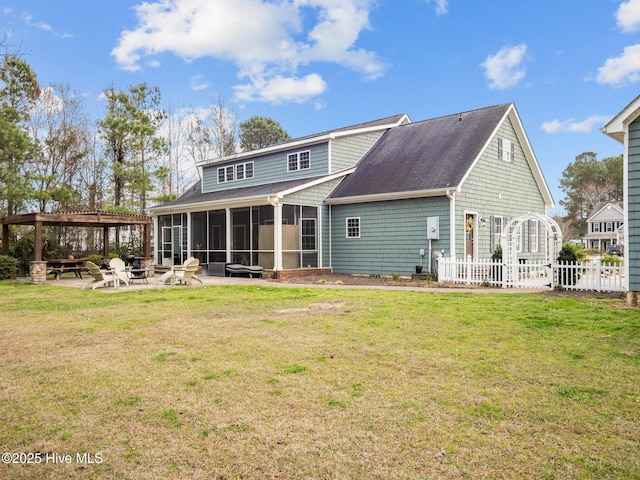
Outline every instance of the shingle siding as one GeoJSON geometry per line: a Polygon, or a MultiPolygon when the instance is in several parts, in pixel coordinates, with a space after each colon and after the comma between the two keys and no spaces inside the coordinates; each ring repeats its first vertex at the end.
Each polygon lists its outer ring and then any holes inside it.
{"type": "Polygon", "coordinates": [[[203,193],[218,191],[241,188],[303,178],[320,176],[328,174],[328,142],[289,150],[252,158],[244,158],[240,160],[209,165],[203,168],[203,193]],[[241,163],[254,162],[254,178],[237,181],[218,183],[218,168],[241,163]],[[287,158],[289,154],[305,151],[310,151],[310,168],[291,172],[287,172],[287,158]]]}
{"type": "Polygon", "coordinates": [[[382,131],[345,137],[332,140],[331,145],[331,173],[335,173],[353,167],[375,143],[382,135],[382,131]]]}
{"type": "Polygon", "coordinates": [[[449,248],[449,200],[445,197],[434,197],[381,202],[374,202],[350,205],[331,205],[332,268],[337,273],[370,274],[389,275],[395,273],[402,275],[409,275],[415,272],[415,266],[420,264],[420,249],[425,249],[424,271],[427,271],[428,261],[427,218],[433,216],[439,217],[440,239],[432,241],[432,253],[449,248]],[[360,217],[361,238],[346,238],[346,221],[347,217],[360,217]]]}
{"type": "MultiPolygon", "coordinates": [[[[490,216],[504,216],[505,221],[528,212],[546,214],[545,203],[510,120],[506,118],[483,152],[480,158],[462,185],[461,191],[456,193],[456,257],[465,255],[465,212],[475,212],[486,220],[486,225],[477,227],[478,258],[489,258],[492,254],[490,216]],[[504,138],[515,143],[513,162],[507,162],[498,157],[498,138],[504,138]]],[[[541,227],[539,254],[529,254],[523,251],[520,258],[544,258],[544,243],[545,233],[541,227]]],[[[529,237],[525,226],[525,238],[529,237]]]]}
{"type": "Polygon", "coordinates": [[[629,223],[626,227],[628,230],[628,245],[626,245],[625,261],[629,261],[629,291],[640,291],[640,119],[636,119],[629,127],[628,149],[628,219],[629,223]]]}

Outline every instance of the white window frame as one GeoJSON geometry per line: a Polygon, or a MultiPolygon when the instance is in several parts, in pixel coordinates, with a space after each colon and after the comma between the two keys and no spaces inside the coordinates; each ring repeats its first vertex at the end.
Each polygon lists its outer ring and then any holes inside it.
{"type": "Polygon", "coordinates": [[[494,231],[492,232],[493,238],[493,251],[499,245],[501,244],[501,237],[503,232],[504,224],[504,216],[493,216],[493,223],[494,231]]]}
{"type": "Polygon", "coordinates": [[[595,222],[591,224],[592,226],[592,233],[600,233],[600,224],[596,222],[595,222]]]}
{"type": "Polygon", "coordinates": [[[225,183],[254,178],[254,162],[246,162],[232,165],[222,166],[217,168],[217,183],[225,183]]]}
{"type": "Polygon", "coordinates": [[[503,138],[498,138],[498,155],[499,159],[504,161],[508,163],[513,163],[515,155],[515,144],[510,140],[503,138]]]}
{"type": "Polygon", "coordinates": [[[523,250],[523,223],[520,223],[516,229],[514,229],[514,233],[516,237],[516,242],[515,240],[516,248],[516,252],[520,254],[523,250]]]}
{"type": "Polygon", "coordinates": [[[310,168],[310,150],[293,153],[287,155],[287,172],[293,172],[301,170],[305,170],[310,168]]]}
{"type": "Polygon", "coordinates": [[[347,217],[345,224],[345,230],[346,238],[361,238],[361,226],[360,217],[347,217]]]}
{"type": "Polygon", "coordinates": [[[533,254],[539,252],[539,224],[538,220],[532,220],[529,225],[530,231],[530,250],[533,254]]]}
{"type": "Polygon", "coordinates": [[[614,229],[613,222],[606,222],[605,227],[605,231],[606,233],[610,233],[614,231],[614,229]]]}

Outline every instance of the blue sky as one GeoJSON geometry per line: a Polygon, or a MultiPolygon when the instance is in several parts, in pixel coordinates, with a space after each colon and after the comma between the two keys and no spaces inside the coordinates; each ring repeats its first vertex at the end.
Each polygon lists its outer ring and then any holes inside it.
{"type": "Polygon", "coordinates": [[[540,0],[533,2],[510,0],[483,1],[469,0],[164,0],[98,2],[74,0],[4,0],[0,25],[36,72],[42,85],[57,83],[68,85],[84,97],[87,114],[98,119],[105,111],[100,92],[111,85],[121,90],[141,82],[160,87],[164,107],[207,106],[220,95],[233,105],[241,120],[257,115],[275,118],[294,138],[405,112],[414,121],[514,101],[556,203],[563,198],[557,184],[563,170],[582,152],[594,151],[600,159],[621,154],[623,147],[598,130],[640,93],[640,0],[540,0]]]}

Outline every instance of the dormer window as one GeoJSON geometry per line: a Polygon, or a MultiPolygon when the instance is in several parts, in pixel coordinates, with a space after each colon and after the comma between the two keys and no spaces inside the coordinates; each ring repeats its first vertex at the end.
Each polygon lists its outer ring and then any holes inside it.
{"type": "Polygon", "coordinates": [[[498,138],[498,155],[499,159],[509,163],[513,163],[514,159],[514,154],[515,146],[513,142],[509,140],[501,138],[498,138]]]}
{"type": "Polygon", "coordinates": [[[217,173],[218,183],[225,183],[253,178],[254,170],[253,162],[247,162],[221,167],[218,168],[217,173]]]}
{"type": "Polygon", "coordinates": [[[310,151],[304,151],[291,154],[287,155],[287,171],[292,172],[296,171],[310,168],[310,151]]]}

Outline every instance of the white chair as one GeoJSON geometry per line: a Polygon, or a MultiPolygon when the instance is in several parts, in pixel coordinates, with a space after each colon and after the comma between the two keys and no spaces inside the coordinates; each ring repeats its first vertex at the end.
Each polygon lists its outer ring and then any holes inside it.
{"type": "Polygon", "coordinates": [[[164,273],[159,279],[162,284],[167,283],[167,280],[173,278],[175,283],[175,279],[181,278],[184,276],[183,274],[189,265],[195,265],[195,269],[189,272],[189,285],[194,280],[203,285],[203,281],[194,273],[197,271],[199,264],[199,260],[193,257],[188,257],[182,265],[172,266],[170,270],[164,273]]]}

